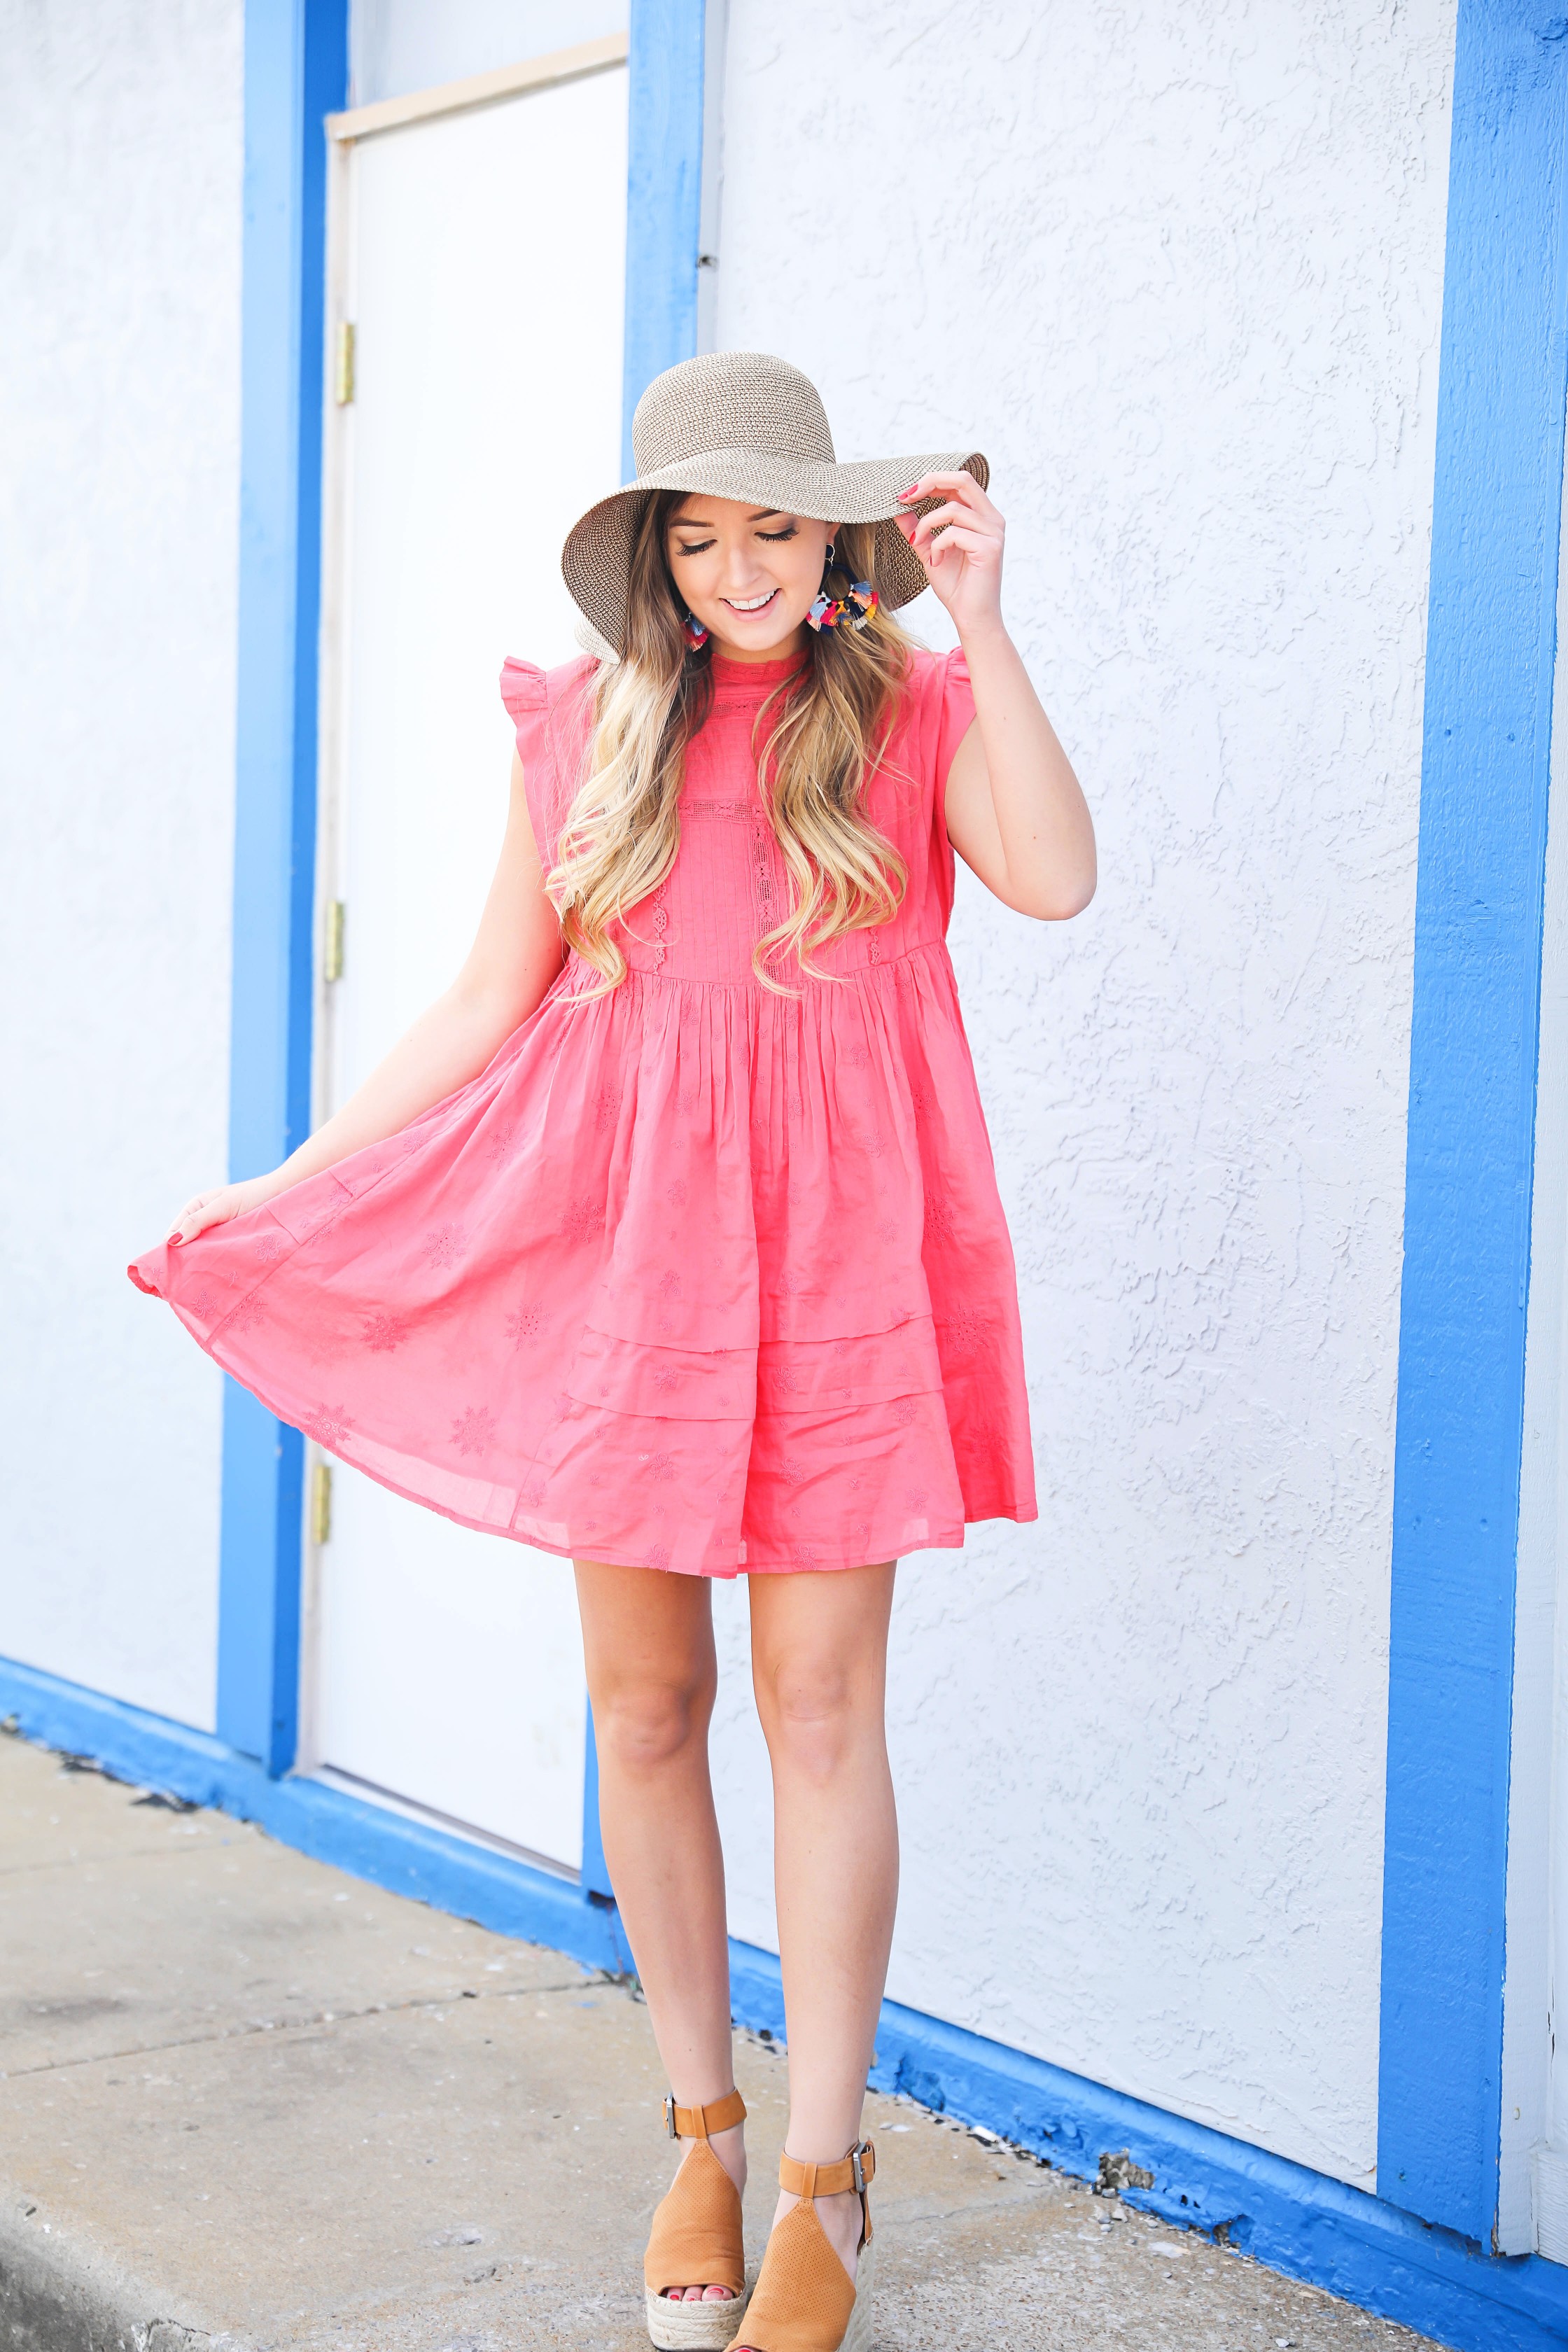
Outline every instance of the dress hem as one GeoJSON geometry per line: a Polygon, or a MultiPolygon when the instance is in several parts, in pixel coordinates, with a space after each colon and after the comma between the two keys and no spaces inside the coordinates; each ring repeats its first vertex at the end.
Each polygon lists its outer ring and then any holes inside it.
{"type": "MultiPolygon", "coordinates": [[[[816,1557],[808,1562],[781,1555],[737,1560],[733,1567],[689,1568],[672,1562],[657,1567],[645,1558],[615,1557],[612,1548],[574,1549],[512,1523],[502,1525],[457,1511],[387,1476],[351,1452],[311,1436],[310,1442],[390,1492],[454,1523],[572,1561],[580,1559],[597,1564],[631,1567],[725,1581],[748,1574],[835,1573],[908,1556],[910,1550],[963,1549],[968,1527],[994,1519],[1026,1525],[1038,1519],[1037,1507],[1019,1505],[990,1511],[925,1537],[917,1546],[885,1551],[876,1545],[834,1559],[821,1559],[822,1545],[815,1542],[808,1547],[816,1557]]],[[[300,1429],[277,1402],[200,1329],[177,1301],[148,1284],[133,1264],[126,1271],[137,1289],[163,1299],[203,1351],[287,1427],[300,1429]]]]}

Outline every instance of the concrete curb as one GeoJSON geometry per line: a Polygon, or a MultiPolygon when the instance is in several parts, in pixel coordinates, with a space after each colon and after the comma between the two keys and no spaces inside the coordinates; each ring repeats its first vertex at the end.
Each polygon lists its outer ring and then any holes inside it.
{"type": "Polygon", "coordinates": [[[168,2316],[155,2290],[78,2244],[32,2200],[14,2197],[0,2206],[0,2342],[7,2352],[253,2352],[253,2347],[235,2336],[168,2316]]]}

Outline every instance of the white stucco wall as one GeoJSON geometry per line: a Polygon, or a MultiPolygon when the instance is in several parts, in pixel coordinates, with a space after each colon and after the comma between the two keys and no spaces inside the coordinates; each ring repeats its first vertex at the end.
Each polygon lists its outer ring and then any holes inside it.
{"type": "Polygon", "coordinates": [[[0,306],[6,352],[0,382],[0,794],[8,852],[0,865],[0,1097],[6,1107],[0,1213],[5,1333],[0,1354],[0,1652],[205,1727],[213,1715],[219,1469],[219,1377],[164,1311],[132,1290],[123,1268],[188,1192],[225,1172],[237,497],[242,12],[232,0],[0,0],[0,306]]]}
{"type": "MultiPolygon", "coordinates": [[[[1390,1514],[1423,653],[1454,0],[1093,5],[731,0],[717,341],[786,353],[824,387],[842,457],[979,441],[1010,526],[1007,611],[1098,811],[1100,896],[1070,928],[1036,928],[963,889],[952,941],[1020,1265],[1042,1504],[1037,1528],[989,1527],[901,1571],[891,1707],[906,1853],[893,1996],[1365,2187],[1373,2181],[1390,1514]]],[[[735,1933],[771,1943],[765,1778],[743,1678],[743,1593],[721,1595],[728,1679],[718,1743],[735,1933]]]]}

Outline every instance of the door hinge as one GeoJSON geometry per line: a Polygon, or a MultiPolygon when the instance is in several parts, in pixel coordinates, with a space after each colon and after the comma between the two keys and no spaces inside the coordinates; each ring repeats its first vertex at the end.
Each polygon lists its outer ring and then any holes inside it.
{"type": "Polygon", "coordinates": [[[333,395],[339,407],[353,404],[355,396],[355,327],[353,321],[340,320],[336,326],[333,353],[333,395]]]}
{"type": "Polygon", "coordinates": [[[341,980],[344,970],[345,901],[332,898],[326,905],[322,965],[324,980],[330,982],[341,980]]]}
{"type": "Polygon", "coordinates": [[[318,1460],[311,1466],[310,1495],[310,1534],[312,1544],[320,1546],[330,1541],[331,1531],[331,1468],[327,1463],[318,1460]]]}

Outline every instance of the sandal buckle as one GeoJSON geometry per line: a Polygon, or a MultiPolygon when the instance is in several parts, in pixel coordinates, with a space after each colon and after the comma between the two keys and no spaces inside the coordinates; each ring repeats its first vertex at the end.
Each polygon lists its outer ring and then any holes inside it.
{"type": "Polygon", "coordinates": [[[864,2196],[866,2185],[861,2159],[868,2143],[858,2143],[851,2151],[849,2159],[851,2167],[853,2186],[856,2193],[864,2196]]]}
{"type": "Polygon", "coordinates": [[[677,2127],[676,2116],[676,2102],[673,2095],[667,2095],[664,2100],[664,2113],[667,2136],[673,2140],[679,2141],[680,2136],[677,2127]]]}

